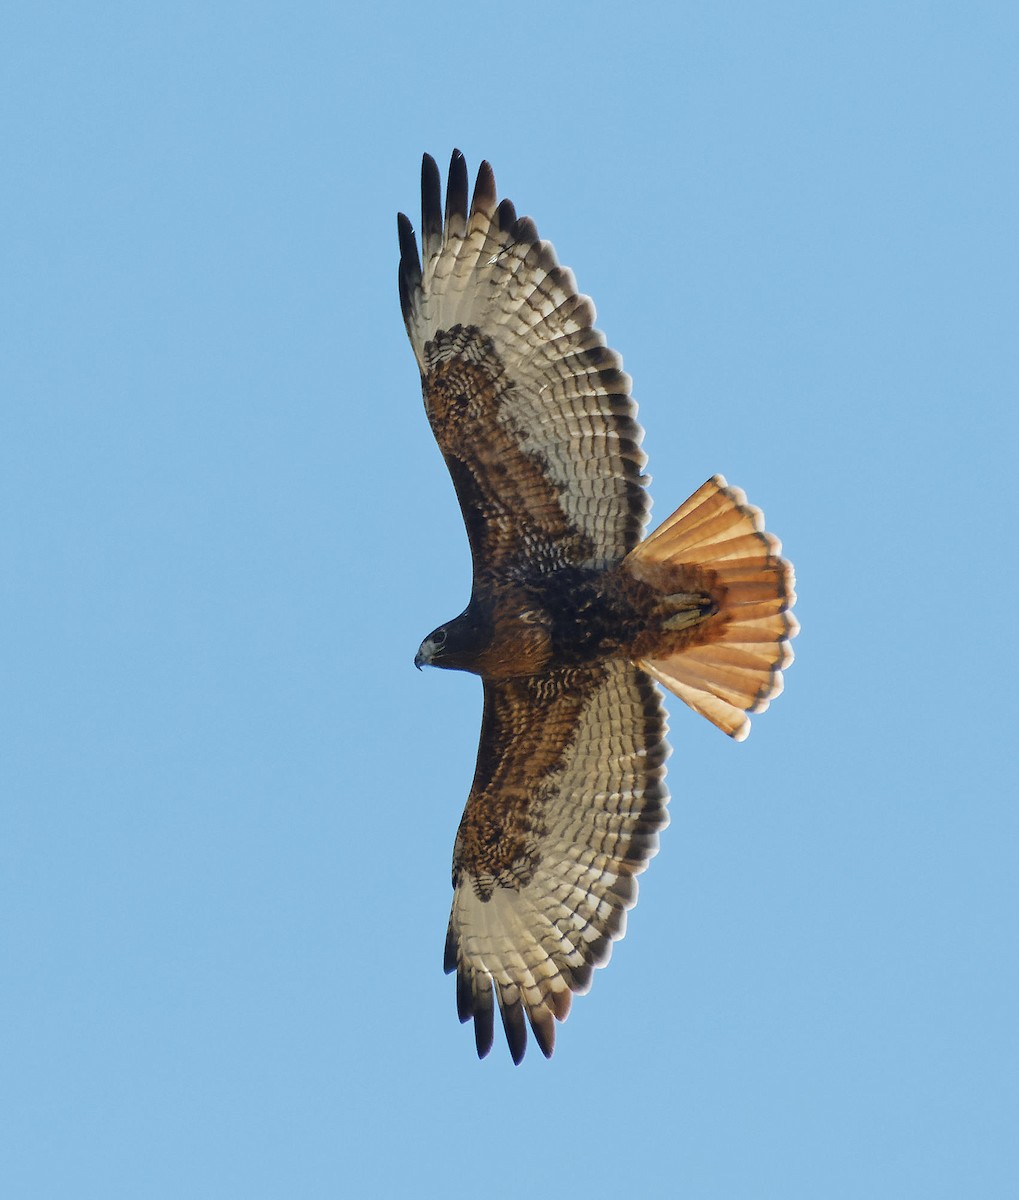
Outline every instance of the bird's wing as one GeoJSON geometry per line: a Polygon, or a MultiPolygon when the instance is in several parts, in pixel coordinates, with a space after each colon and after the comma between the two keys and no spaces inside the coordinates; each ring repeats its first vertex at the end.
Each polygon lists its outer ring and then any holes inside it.
{"type": "Polygon", "coordinates": [[[595,968],[608,962],[613,940],[623,937],[627,911],[637,901],[636,879],[658,848],[658,835],[668,822],[664,763],[668,753],[665,718],[659,692],[648,675],[628,662],[611,660],[591,669],[556,669],[546,675],[485,683],[485,707],[476,774],[457,837],[453,870],[454,896],[445,951],[445,969],[457,973],[457,1004],[461,1022],[473,1017],[478,1054],[484,1056],[492,1046],[494,1006],[498,1004],[514,1062],[521,1060],[526,1044],[525,1013],[544,1055],[553,1053],[555,1020],[565,1020],[573,994],[587,991],[595,968]]]}
{"type": "Polygon", "coordinates": [[[519,568],[541,575],[564,564],[600,568],[618,561],[639,542],[649,514],[642,437],[622,360],[593,326],[596,311],[590,299],[578,293],[572,272],[559,266],[551,243],[540,240],[534,222],[517,216],[509,200],[498,202],[492,167],[482,162],[469,206],[467,170],[463,155],[454,151],[443,209],[439,171],[432,157],[425,155],[422,172],[422,257],[409,220],[400,213],[400,294],[404,320],[420,368],[427,415],[453,478],[471,543],[476,576],[508,576],[519,568]]]}

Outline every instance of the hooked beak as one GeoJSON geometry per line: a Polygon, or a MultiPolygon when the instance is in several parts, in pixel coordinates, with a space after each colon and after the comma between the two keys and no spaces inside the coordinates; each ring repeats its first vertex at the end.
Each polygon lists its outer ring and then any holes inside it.
{"type": "Polygon", "coordinates": [[[446,639],[443,631],[437,631],[430,635],[422,642],[414,660],[415,666],[419,669],[426,665],[434,665],[437,655],[441,655],[446,639]]]}

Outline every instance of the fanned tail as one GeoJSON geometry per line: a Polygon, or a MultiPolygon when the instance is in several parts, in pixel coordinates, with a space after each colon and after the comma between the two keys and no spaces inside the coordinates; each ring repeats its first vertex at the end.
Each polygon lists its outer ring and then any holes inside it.
{"type": "Polygon", "coordinates": [[[782,671],[794,660],[789,642],[800,626],[790,610],[795,602],[793,565],[780,557],[780,541],[765,531],[762,511],[746,503],[746,495],[716,474],[625,559],[631,574],[664,592],[689,590],[690,584],[676,585],[675,579],[704,579],[717,611],[697,624],[684,646],[646,654],[637,663],[656,680],[737,741],[745,739],[751,727],[747,713],[763,711],[783,687],[782,671]]]}

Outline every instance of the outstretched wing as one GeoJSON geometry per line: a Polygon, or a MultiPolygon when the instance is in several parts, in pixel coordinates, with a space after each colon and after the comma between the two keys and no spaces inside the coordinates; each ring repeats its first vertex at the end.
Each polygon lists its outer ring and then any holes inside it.
{"type": "Polygon", "coordinates": [[[526,1047],[525,1013],[542,1052],[550,1057],[554,1044],[554,1019],[565,1020],[573,995],[589,989],[594,968],[607,963],[613,940],[623,937],[627,911],[637,900],[636,876],[658,850],[658,833],[668,823],[664,763],[668,753],[665,719],[659,692],[647,674],[627,662],[612,660],[588,670],[557,669],[543,676],[485,682],[485,707],[476,775],[457,837],[453,870],[454,897],[446,943],[445,970],[457,972],[457,1004],[461,1022],[473,1017],[479,1057],[492,1048],[494,1004],[499,1006],[512,1057],[519,1063],[526,1047]]]}
{"type": "Polygon", "coordinates": [[[422,170],[422,258],[409,220],[400,213],[400,297],[405,323],[421,372],[427,416],[450,470],[467,526],[476,576],[510,577],[519,570],[542,574],[565,564],[600,568],[620,560],[640,539],[648,517],[642,436],[622,361],[593,326],[596,312],[590,299],[578,293],[572,272],[559,266],[551,243],[540,240],[533,220],[518,217],[508,199],[498,203],[492,168],[482,162],[469,208],[467,170],[462,154],[453,152],[444,211],[438,167],[426,154],[422,170]]]}

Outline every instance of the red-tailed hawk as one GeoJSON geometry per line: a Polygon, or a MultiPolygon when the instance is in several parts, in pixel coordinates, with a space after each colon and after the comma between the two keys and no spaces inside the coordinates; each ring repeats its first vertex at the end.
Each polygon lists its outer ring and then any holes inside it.
{"type": "Polygon", "coordinates": [[[460,1021],[473,1018],[479,1057],[491,1049],[496,1002],[515,1063],[526,1047],[525,1014],[543,1054],[553,1053],[555,1020],[565,1020],[574,994],[585,992],[623,931],[638,892],[636,878],[656,852],[667,817],[665,714],[655,680],[738,741],[749,733],[748,712],[761,711],[780,690],[795,631],[793,571],[743,493],[715,475],[643,542],[649,512],[641,429],[620,358],[593,326],[596,311],[529,218],[518,218],[509,200],[498,202],[492,168],[482,162],[470,202],[465,159],[454,151],[443,209],[439,171],[431,156],[423,157],[421,258],[410,221],[399,215],[401,309],[420,370],[427,415],[452,477],[465,520],[473,559],[473,589],[467,610],[426,637],[414,661],[480,674],[484,687],[484,709],[476,773],[456,839],[445,970],[455,973],[460,1021]]]}

